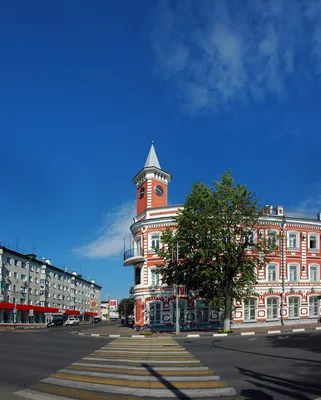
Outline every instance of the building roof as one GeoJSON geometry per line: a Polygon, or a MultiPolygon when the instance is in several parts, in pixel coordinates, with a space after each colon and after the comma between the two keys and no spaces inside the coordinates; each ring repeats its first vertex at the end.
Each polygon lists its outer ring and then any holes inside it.
{"type": "Polygon", "coordinates": [[[145,163],[144,168],[149,167],[155,167],[161,169],[157,156],[155,150],[154,146],[154,142],[152,142],[149,152],[148,156],[145,163]]]}
{"type": "Polygon", "coordinates": [[[97,284],[96,281],[94,284],[90,279],[86,279],[77,273],[77,275],[73,274],[73,273],[61,268],[55,266],[45,261],[37,259],[35,254],[24,254],[14,250],[8,247],[9,246],[0,245],[0,249],[1,249],[6,252],[10,253],[26,260],[32,261],[40,265],[45,265],[56,271],[64,274],[68,276],[77,278],[77,279],[87,283],[92,284],[98,288],[102,288],[102,286],[97,284]]]}

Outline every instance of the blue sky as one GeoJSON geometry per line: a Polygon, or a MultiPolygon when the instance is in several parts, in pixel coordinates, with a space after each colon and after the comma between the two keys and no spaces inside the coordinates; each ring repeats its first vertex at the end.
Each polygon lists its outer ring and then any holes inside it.
{"type": "Polygon", "coordinates": [[[245,184],[263,198],[264,203],[285,206],[286,210],[299,210],[314,215],[321,207],[321,3],[313,0],[175,1],[72,1],[10,1],[2,4],[0,18],[1,88],[0,92],[1,164],[1,241],[30,253],[34,248],[39,257],[51,258],[54,264],[78,271],[103,285],[103,296],[124,297],[133,281],[133,269],[122,267],[123,240],[134,215],[135,187],[131,179],[143,166],[153,137],[161,166],[173,176],[169,191],[169,204],[181,204],[196,180],[210,183],[228,169],[232,169],[236,181],[245,184]]]}

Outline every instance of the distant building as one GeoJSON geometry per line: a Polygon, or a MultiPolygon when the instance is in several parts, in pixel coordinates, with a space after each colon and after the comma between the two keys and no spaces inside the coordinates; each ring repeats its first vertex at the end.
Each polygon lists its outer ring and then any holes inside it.
{"type": "MultiPolygon", "coordinates": [[[[233,318],[235,324],[248,326],[262,324],[271,324],[307,322],[317,321],[320,316],[320,306],[321,284],[320,279],[321,261],[320,244],[321,222],[321,212],[313,219],[285,215],[282,207],[268,207],[268,214],[261,218],[257,227],[251,234],[251,240],[256,240],[257,236],[266,237],[271,245],[268,264],[262,269],[257,268],[258,283],[252,297],[235,303],[233,318]]],[[[161,168],[152,143],[144,168],[133,179],[136,186],[136,194],[137,214],[130,228],[132,234],[125,239],[124,266],[134,266],[134,277],[135,325],[136,329],[174,329],[176,317],[175,299],[172,288],[162,283],[162,278],[155,266],[162,263],[153,249],[161,246],[161,234],[167,228],[176,229],[174,217],[184,205],[168,206],[167,201],[168,185],[172,176],[161,168]]],[[[221,315],[215,310],[209,307],[206,301],[197,297],[192,291],[179,299],[180,325],[184,327],[206,328],[217,326],[221,323],[221,315]]]]}
{"type": "MultiPolygon", "coordinates": [[[[104,320],[108,320],[109,306],[109,302],[108,300],[106,301],[101,301],[101,318],[104,320]]],[[[111,309],[110,312],[110,318],[119,318],[119,314],[117,310],[111,309]]]]}
{"type": "Polygon", "coordinates": [[[101,286],[97,285],[94,280],[87,280],[75,272],[69,272],[54,266],[49,259],[38,260],[34,254],[23,254],[0,245],[0,281],[1,285],[0,310],[0,323],[14,323],[14,313],[16,313],[16,323],[45,323],[50,315],[57,313],[78,316],[82,319],[87,320],[98,314],[98,310],[100,310],[101,292],[101,286]]]}

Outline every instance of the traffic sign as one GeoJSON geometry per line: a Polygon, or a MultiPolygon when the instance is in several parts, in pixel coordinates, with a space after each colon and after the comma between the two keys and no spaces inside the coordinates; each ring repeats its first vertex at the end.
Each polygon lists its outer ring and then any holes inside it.
{"type": "Polygon", "coordinates": [[[13,314],[17,314],[17,309],[15,307],[13,310],[13,314]]]}
{"type": "Polygon", "coordinates": [[[3,301],[3,297],[4,296],[0,295],[0,301],[3,301]]]}
{"type": "Polygon", "coordinates": [[[97,308],[97,301],[95,300],[91,300],[90,303],[90,308],[97,308]]]}
{"type": "Polygon", "coordinates": [[[30,318],[32,316],[34,316],[34,310],[32,309],[29,310],[29,314],[30,318]]]}

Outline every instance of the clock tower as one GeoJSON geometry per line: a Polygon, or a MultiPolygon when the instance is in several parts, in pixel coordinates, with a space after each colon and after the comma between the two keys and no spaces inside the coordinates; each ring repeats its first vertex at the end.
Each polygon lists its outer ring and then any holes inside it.
{"type": "Polygon", "coordinates": [[[167,172],[161,169],[155,150],[153,141],[144,167],[133,179],[137,189],[136,199],[137,209],[137,216],[146,210],[146,209],[151,208],[163,207],[167,206],[167,190],[168,184],[171,180],[171,175],[167,172]]]}

